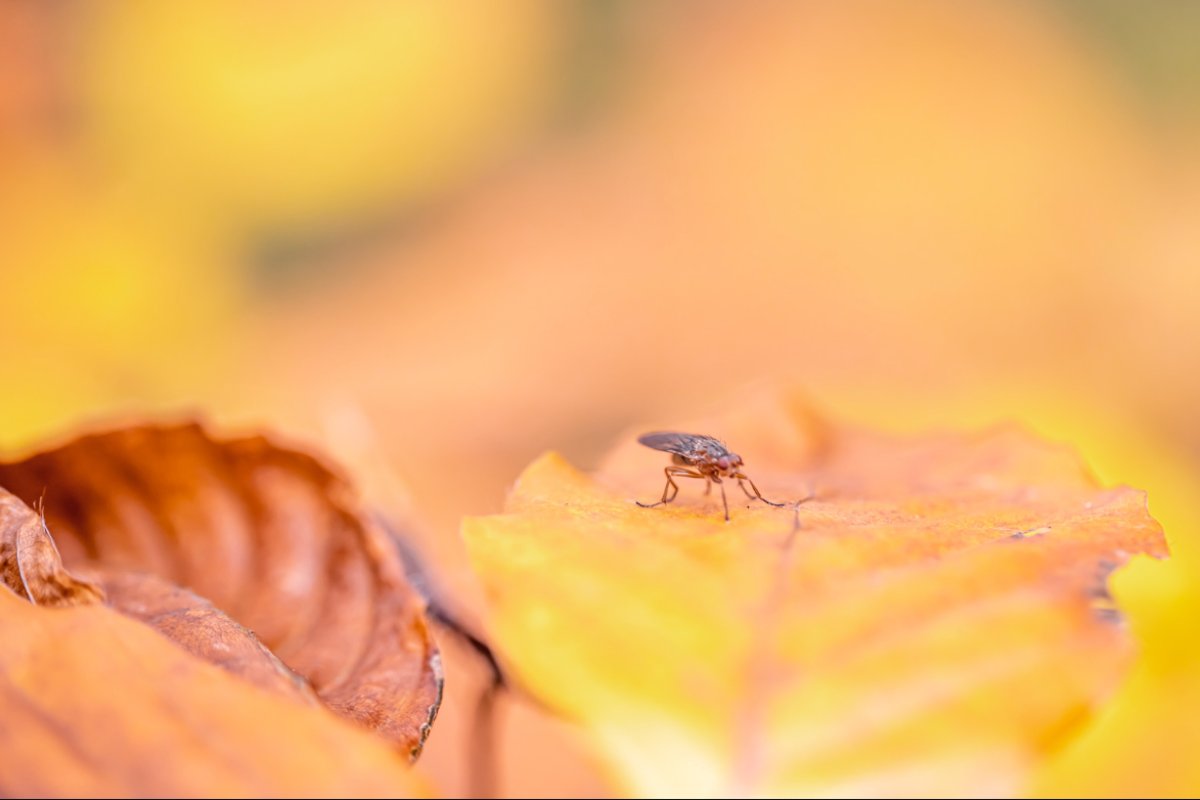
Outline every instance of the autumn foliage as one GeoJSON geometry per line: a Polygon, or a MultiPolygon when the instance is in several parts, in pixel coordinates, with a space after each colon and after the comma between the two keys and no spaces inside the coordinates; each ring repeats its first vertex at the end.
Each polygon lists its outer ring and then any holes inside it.
{"type": "Polygon", "coordinates": [[[0,491],[0,795],[333,795],[914,794],[1190,796],[1200,793],[1200,502],[1200,276],[1195,257],[1200,187],[1200,3],[901,1],[595,3],[591,0],[310,0],[296,5],[238,0],[7,2],[0,13],[0,491]],[[697,480],[659,508],[666,456],[636,445],[637,435],[667,428],[723,438],[776,509],[730,489],[731,521],[697,480]]]}
{"type": "MultiPolygon", "coordinates": [[[[1070,448],[1042,442],[1016,427],[900,439],[834,424],[785,396],[697,426],[730,432],[762,491],[789,504],[779,508],[738,496],[727,524],[715,499],[686,486],[671,505],[643,509],[630,499],[656,490],[662,454],[622,442],[596,476],[583,475],[554,453],[537,460],[518,480],[503,515],[468,519],[463,534],[492,604],[492,629],[515,684],[584,728],[627,789],[636,795],[1015,794],[1114,690],[1132,659],[1131,642],[1106,587],[1109,574],[1133,554],[1167,555],[1140,491],[1100,488],[1070,448]]],[[[6,794],[224,794],[421,792],[405,763],[418,754],[439,709],[441,673],[420,600],[406,582],[395,540],[360,508],[350,487],[315,459],[258,438],[215,440],[196,425],[131,428],[96,434],[1,468],[0,560],[5,648],[0,676],[9,705],[6,767],[0,787],[6,794]]]]}

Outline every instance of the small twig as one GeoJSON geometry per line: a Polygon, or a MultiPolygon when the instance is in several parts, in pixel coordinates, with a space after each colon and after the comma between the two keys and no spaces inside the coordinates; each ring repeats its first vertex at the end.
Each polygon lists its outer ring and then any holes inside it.
{"type": "Polygon", "coordinates": [[[405,566],[406,576],[413,587],[425,600],[427,617],[462,643],[485,665],[490,679],[476,698],[474,723],[471,727],[466,757],[469,797],[496,797],[498,792],[496,701],[502,693],[511,691],[512,687],[490,646],[466,624],[458,614],[452,611],[445,592],[434,581],[433,574],[415,548],[388,520],[380,518],[379,522],[395,544],[405,566]]]}

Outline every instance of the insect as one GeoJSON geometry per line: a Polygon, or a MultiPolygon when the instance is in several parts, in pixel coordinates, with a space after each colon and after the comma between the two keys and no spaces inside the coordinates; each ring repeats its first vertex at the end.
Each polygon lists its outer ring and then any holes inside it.
{"type": "Polygon", "coordinates": [[[666,482],[660,502],[648,504],[635,501],[640,507],[649,508],[672,502],[680,489],[673,479],[679,476],[706,480],[706,495],[710,493],[712,484],[720,485],[726,521],[730,519],[723,478],[737,479],[738,484],[750,499],[758,499],[772,506],[781,507],[786,504],[769,501],[763,496],[750,478],[742,471],[743,461],[740,456],[729,451],[725,444],[711,436],[674,432],[653,432],[638,437],[639,443],[653,449],[671,453],[673,465],[664,468],[666,482]],[[748,482],[751,489],[745,488],[748,482]]]}

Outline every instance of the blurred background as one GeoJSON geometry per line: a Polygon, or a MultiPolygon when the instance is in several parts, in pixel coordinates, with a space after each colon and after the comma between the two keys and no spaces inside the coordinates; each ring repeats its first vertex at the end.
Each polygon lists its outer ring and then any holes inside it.
{"type": "MultiPolygon", "coordinates": [[[[978,425],[1014,417],[1083,449],[1104,480],[1145,487],[1177,553],[1196,550],[1200,475],[1200,263],[1200,4],[1075,0],[1032,2],[634,2],[587,0],[399,3],[388,0],[225,0],[134,2],[7,0],[0,3],[0,341],[5,342],[0,447],[10,457],[100,423],[194,414],[236,429],[269,428],[337,458],[376,504],[404,517],[456,605],[482,625],[482,608],[456,533],[462,515],[496,512],[521,467],[549,448],[588,468],[631,426],[710,412],[760,385],[802,386],[827,414],[897,430],[978,425]]],[[[567,729],[524,703],[502,707],[501,778],[506,794],[541,796],[613,792],[567,729]]],[[[450,692],[421,767],[446,794],[466,791],[464,749],[481,668],[448,642],[450,692]]]]}

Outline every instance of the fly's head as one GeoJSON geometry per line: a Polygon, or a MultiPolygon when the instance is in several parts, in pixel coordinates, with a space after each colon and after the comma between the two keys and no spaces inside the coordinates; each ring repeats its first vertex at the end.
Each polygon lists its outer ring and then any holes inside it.
{"type": "Polygon", "coordinates": [[[743,464],[743,460],[739,455],[732,453],[724,453],[711,461],[712,465],[717,475],[721,477],[727,477],[739,472],[743,464]]]}

